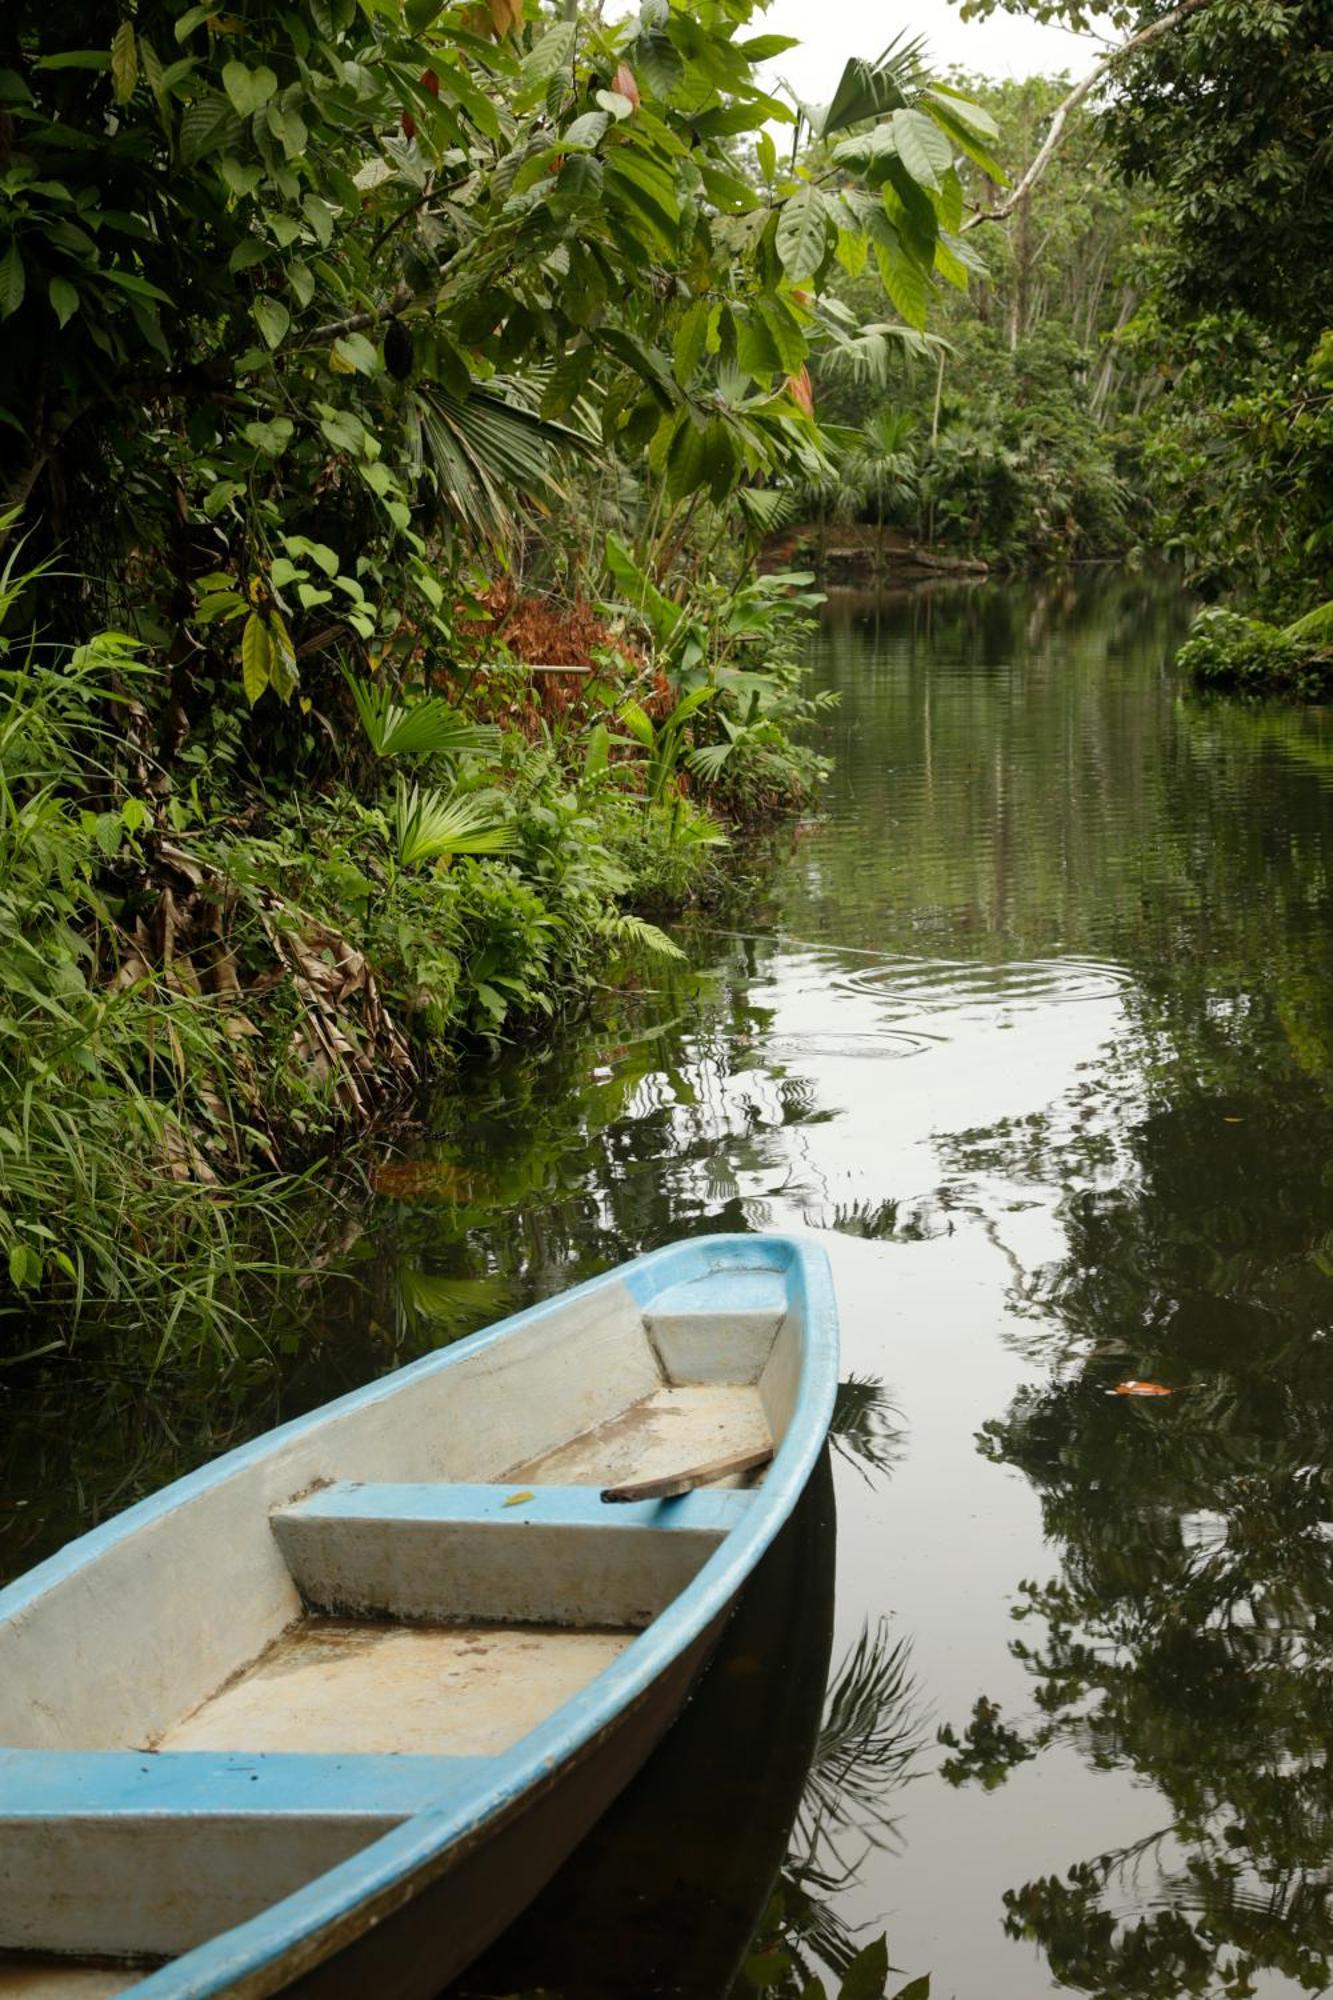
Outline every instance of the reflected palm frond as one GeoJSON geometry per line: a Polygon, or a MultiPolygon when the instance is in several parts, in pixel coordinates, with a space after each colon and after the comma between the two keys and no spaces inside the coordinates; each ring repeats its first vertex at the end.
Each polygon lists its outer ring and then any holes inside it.
{"type": "Polygon", "coordinates": [[[902,1414],[889,1398],[889,1393],[879,1378],[852,1374],[838,1384],[828,1438],[834,1451],[870,1485],[876,1476],[887,1476],[900,1461],[906,1445],[907,1429],[897,1420],[902,1414]]]}

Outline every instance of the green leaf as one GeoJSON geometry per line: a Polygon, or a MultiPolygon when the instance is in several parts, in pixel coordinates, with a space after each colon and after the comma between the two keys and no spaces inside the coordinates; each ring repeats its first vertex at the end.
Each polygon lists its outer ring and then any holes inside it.
{"type": "Polygon", "coordinates": [[[227,156],[218,162],[218,171],[231,193],[239,198],[253,194],[263,181],[263,170],[257,166],[244,166],[233,157],[227,156]]]}
{"type": "Polygon", "coordinates": [[[26,288],[26,279],[23,261],[16,241],[12,241],[3,259],[0,259],[0,320],[6,319],[16,312],[22,303],[26,288]]]}
{"type": "Polygon", "coordinates": [[[203,4],[198,4],[190,8],[177,20],[174,31],[176,42],[181,43],[199,27],[217,14],[218,9],[216,0],[203,0],[203,4]]]}
{"type": "Polygon", "coordinates": [[[810,348],[804,331],[794,312],[782,299],[775,297],[759,299],[756,309],[766,323],[784,373],[794,374],[805,364],[810,348]]]}
{"type": "Polygon", "coordinates": [[[242,434],[255,449],[265,456],[276,458],[287,448],[294,433],[294,423],[284,415],[265,421],[253,421],[245,424],[242,434]]]}
{"type": "Polygon", "coordinates": [[[816,189],[808,187],[800,190],[786,201],[779,216],[776,234],[776,250],[784,271],[794,281],[811,276],[820,268],[826,252],[830,225],[821,193],[816,189]]]}
{"type": "Polygon", "coordinates": [[[126,104],[132,96],[138,80],[139,67],[134,24],[126,18],[118,26],[111,45],[111,69],[114,101],[118,104],[126,104]]]}
{"type": "Polygon", "coordinates": [[[79,310],[80,296],[74,284],[67,279],[57,276],[49,280],[48,297],[57,318],[59,326],[62,330],[73,315],[79,310]]]}
{"type": "Polygon", "coordinates": [[[255,611],[247,618],[242,637],[242,674],[244,693],[253,708],[270,684],[272,665],[272,643],[265,620],[255,611]]]}
{"type": "Polygon", "coordinates": [[[529,90],[548,81],[554,74],[569,63],[574,51],[577,29],[574,22],[559,22],[551,25],[535,44],[523,61],[521,75],[523,86],[529,90]]]}
{"type": "Polygon", "coordinates": [[[228,480],[220,480],[209,491],[203,502],[203,511],[207,519],[216,519],[243,489],[239,482],[228,480]]]}
{"type": "Polygon", "coordinates": [[[651,32],[640,36],[634,47],[634,63],[639,79],[655,97],[666,100],[685,82],[686,68],[683,58],[667,36],[659,32],[651,32]]]}
{"type": "Polygon", "coordinates": [[[237,114],[242,118],[248,118],[264,106],[277,90],[278,80],[273,70],[264,65],[252,70],[239,61],[231,60],[224,66],[222,74],[223,87],[237,114]]]}
{"type": "Polygon", "coordinates": [[[931,118],[919,111],[909,107],[894,111],[892,119],[892,129],[899,157],[914,180],[929,188],[938,188],[944,175],[952,165],[953,150],[948,136],[931,118]]]}
{"type": "Polygon", "coordinates": [[[703,428],[695,423],[688,410],[682,410],[669,444],[666,459],[666,482],[668,499],[677,501],[686,497],[707,483],[709,476],[703,428]]]}
{"type": "Polygon", "coordinates": [[[799,38],[774,33],[752,37],[735,45],[738,51],[752,64],[764,62],[799,46],[799,38]]]}
{"type": "Polygon", "coordinates": [[[302,210],[320,245],[327,248],[332,240],[335,216],[341,212],[315,193],[307,193],[302,200],[302,210]]]}
{"type": "Polygon", "coordinates": [[[235,245],[228,260],[228,271],[234,276],[261,262],[271,254],[271,246],[261,238],[256,236],[242,237],[235,245]]]}
{"type": "Polygon", "coordinates": [[[627,602],[639,611],[659,641],[669,638],[679,622],[682,614],[681,607],[665,596],[637,564],[627,547],[612,533],[606,537],[606,558],[608,570],[627,602]]]}
{"type": "Polygon", "coordinates": [[[737,349],[737,361],[746,374],[758,378],[768,377],[783,370],[781,357],[768,324],[756,310],[736,311],[737,349]]]}
{"type": "Polygon", "coordinates": [[[111,69],[111,55],[107,49],[91,50],[69,50],[38,58],[32,67],[42,71],[60,71],[70,69],[103,71],[111,69]]]}
{"type": "Polygon", "coordinates": [[[898,1991],[895,2000],[930,2000],[931,1986],[930,1975],[926,1974],[914,1979],[898,1991]]]}
{"type": "Polygon", "coordinates": [[[268,347],[273,351],[280,345],[290,328],[291,316],[289,309],[279,300],[271,296],[265,296],[256,300],[252,308],[252,314],[268,347]]]}
{"type": "Polygon", "coordinates": [[[706,298],[695,301],[684,314],[676,330],[673,343],[673,368],[677,380],[683,387],[693,378],[705,356],[712,307],[706,298]]]}
{"type": "Polygon", "coordinates": [[[618,192],[627,197],[641,214],[645,215],[670,243],[680,219],[680,208],[673,177],[653,160],[627,146],[619,146],[612,152],[606,163],[607,174],[614,180],[618,192]]]}
{"type": "Polygon", "coordinates": [[[704,467],[710,497],[715,504],[719,504],[730,494],[740,470],[740,457],[739,448],[730,426],[721,418],[713,418],[707,426],[704,435],[704,467]]]}
{"type": "Polygon", "coordinates": [[[590,150],[598,144],[607,131],[610,121],[608,113],[600,111],[586,112],[574,119],[561,136],[561,147],[590,150]]]}
{"type": "Polygon", "coordinates": [[[875,241],[874,251],[882,282],[893,305],[908,325],[920,330],[925,327],[928,315],[928,282],[923,268],[896,243],[875,241]]]}
{"type": "Polygon", "coordinates": [[[325,440],[335,449],[354,454],[360,454],[366,438],[365,427],[355,415],[350,412],[333,410],[323,406],[327,413],[322,416],[320,427],[325,440]]]}
{"type": "Polygon", "coordinates": [[[300,307],[304,308],[310,304],[315,294],[316,286],[314,275],[307,264],[298,260],[287,265],[286,270],[287,282],[300,307]]]}
{"type": "Polygon", "coordinates": [[[941,104],[951,118],[959,120],[985,138],[995,141],[1000,139],[1000,129],[994,118],[979,104],[944,84],[937,83],[927,87],[925,94],[927,98],[941,104]]]}
{"type": "Polygon", "coordinates": [[[11,1283],[17,1290],[30,1291],[40,1285],[43,1273],[43,1260],[39,1253],[29,1245],[16,1242],[10,1246],[8,1258],[8,1270],[11,1283]]]}
{"type": "Polygon", "coordinates": [[[848,1967],[840,1986],[839,2000],[883,2000],[889,1972],[889,1962],[886,1936],[882,1935],[859,1952],[848,1967]]]}
{"type": "Polygon", "coordinates": [[[186,107],[181,116],[178,138],[181,162],[185,165],[193,164],[213,151],[234,146],[241,133],[241,121],[227,98],[217,93],[209,93],[197,99],[186,107]]]}
{"type": "Polygon", "coordinates": [[[381,361],[379,352],[365,334],[359,332],[342,336],[334,342],[333,352],[348,370],[369,376],[379,372],[381,361]]]}
{"type": "Polygon", "coordinates": [[[288,702],[299,685],[299,671],[294,648],[284,620],[275,609],[269,613],[268,624],[270,647],[269,674],[273,690],[284,703],[288,702]]]}

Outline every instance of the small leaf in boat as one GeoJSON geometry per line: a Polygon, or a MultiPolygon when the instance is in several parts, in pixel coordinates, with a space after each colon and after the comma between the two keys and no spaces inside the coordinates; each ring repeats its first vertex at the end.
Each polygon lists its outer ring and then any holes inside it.
{"type": "Polygon", "coordinates": [[[532,1489],[525,1489],[517,1492],[508,1497],[502,1504],[506,1507],[514,1507],[531,1501],[536,1497],[532,1489]]]}
{"type": "Polygon", "coordinates": [[[1152,1381],[1131,1379],[1115,1385],[1113,1393],[1123,1396],[1144,1397],[1166,1397],[1175,1393],[1174,1388],[1152,1381]]]}

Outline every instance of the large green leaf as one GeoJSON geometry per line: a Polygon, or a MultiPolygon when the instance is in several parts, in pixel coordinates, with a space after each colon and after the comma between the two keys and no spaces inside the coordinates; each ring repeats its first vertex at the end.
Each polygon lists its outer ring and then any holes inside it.
{"type": "Polygon", "coordinates": [[[784,271],[791,280],[811,277],[820,267],[827,252],[831,225],[823,194],[813,186],[800,189],[786,201],[779,216],[776,234],[776,249],[784,271]]]}
{"type": "Polygon", "coordinates": [[[952,165],[953,151],[949,138],[931,118],[915,108],[907,107],[893,113],[892,126],[898,154],[913,179],[926,188],[939,188],[943,176],[952,165]]]}

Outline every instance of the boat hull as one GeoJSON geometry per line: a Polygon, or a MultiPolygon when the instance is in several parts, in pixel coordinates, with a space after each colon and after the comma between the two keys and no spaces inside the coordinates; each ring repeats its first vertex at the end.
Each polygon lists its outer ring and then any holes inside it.
{"type": "Polygon", "coordinates": [[[0,1881],[0,1948],[158,1966],[124,1981],[148,2000],[258,2000],[265,1994],[435,1996],[531,1901],[638,1770],[671,1725],[750,1575],[795,1509],[822,1448],[836,1389],[836,1309],[823,1252],[782,1237],[708,1237],[666,1247],[555,1297],[237,1450],[119,1516],[0,1594],[0,1881]],[[181,1576],[207,1578],[182,1615],[181,1576]]]}
{"type": "MultiPolygon", "coordinates": [[[[436,1878],[421,1885],[406,1903],[354,1937],[332,1957],[284,1990],[307,2000],[432,2000],[506,1930],[546,1885],[638,1772],[676,1720],[724,1627],[725,1613],[644,1695],[578,1757],[554,1774],[545,1789],[527,1794],[504,1822],[490,1824],[471,1849],[454,1852],[436,1878]]],[[[349,1914],[349,1931],[363,1922],[364,1913],[349,1914]]]]}

